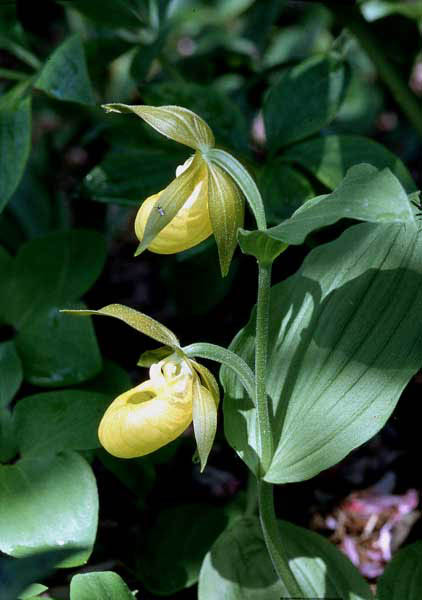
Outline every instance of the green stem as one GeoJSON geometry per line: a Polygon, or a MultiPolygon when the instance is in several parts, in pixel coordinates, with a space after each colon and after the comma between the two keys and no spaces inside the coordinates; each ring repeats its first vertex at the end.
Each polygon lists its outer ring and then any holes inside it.
{"type": "Polygon", "coordinates": [[[352,34],[356,38],[363,49],[376,67],[380,76],[388,87],[403,111],[418,133],[422,136],[422,103],[410,89],[408,83],[402,76],[398,70],[391,62],[386,55],[383,48],[379,43],[370,26],[359,13],[358,9],[342,5],[336,2],[336,6],[333,10],[334,17],[338,19],[352,34]]]}
{"type": "Polygon", "coordinates": [[[277,521],[274,508],[273,489],[273,485],[260,480],[258,483],[258,493],[261,525],[263,532],[266,545],[274,567],[286,589],[292,598],[299,598],[304,595],[290,568],[287,555],[283,550],[283,546],[277,521]]]}
{"type": "MultiPolygon", "coordinates": [[[[259,267],[257,308],[256,319],[255,379],[256,383],[257,424],[258,436],[258,452],[261,459],[261,477],[268,470],[273,454],[273,442],[269,411],[269,405],[266,392],[266,382],[268,347],[269,319],[271,288],[271,265],[257,263],[259,267]]],[[[266,545],[275,570],[283,583],[288,593],[293,597],[300,597],[301,590],[289,566],[288,558],[284,551],[274,508],[273,493],[273,486],[260,479],[258,483],[258,493],[260,520],[266,545]]]]}
{"type": "Polygon", "coordinates": [[[17,80],[19,81],[28,79],[31,75],[12,70],[4,68],[0,68],[0,78],[11,80],[17,80]]]}
{"type": "Polygon", "coordinates": [[[268,470],[272,457],[273,452],[272,435],[266,389],[266,380],[268,345],[269,313],[271,273],[271,265],[265,265],[259,264],[257,309],[256,318],[256,339],[255,362],[255,390],[257,409],[257,426],[259,445],[259,455],[261,458],[261,464],[262,476],[268,470]]]}

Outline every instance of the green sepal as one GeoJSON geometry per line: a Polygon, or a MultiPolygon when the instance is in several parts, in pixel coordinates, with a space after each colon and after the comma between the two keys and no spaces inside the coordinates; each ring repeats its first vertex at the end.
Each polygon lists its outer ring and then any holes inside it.
{"type": "Polygon", "coordinates": [[[215,437],[217,426],[217,407],[212,393],[205,387],[201,383],[198,376],[193,382],[193,399],[192,403],[193,425],[196,442],[201,465],[201,473],[204,469],[215,437]]]}
{"type": "Polygon", "coordinates": [[[124,322],[138,331],[165,345],[169,346],[176,349],[180,347],[179,341],[175,335],[166,327],[151,317],[133,309],[120,304],[110,304],[98,310],[63,310],[59,312],[70,314],[83,316],[96,315],[102,315],[116,318],[124,322]]]}
{"type": "Polygon", "coordinates": [[[208,188],[208,209],[213,231],[216,241],[218,249],[221,271],[223,277],[227,275],[234,252],[237,245],[237,231],[243,225],[244,217],[244,201],[239,189],[231,177],[222,169],[216,165],[209,165],[208,188]]]}

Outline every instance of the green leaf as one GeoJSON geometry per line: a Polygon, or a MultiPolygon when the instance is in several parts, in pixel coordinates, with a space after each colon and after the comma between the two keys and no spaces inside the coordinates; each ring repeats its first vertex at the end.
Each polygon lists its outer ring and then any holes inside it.
{"type": "Polygon", "coordinates": [[[115,33],[118,28],[138,28],[145,25],[144,15],[142,9],[144,4],[143,0],[102,0],[101,4],[94,2],[88,2],[85,0],[58,0],[66,6],[70,5],[77,10],[100,26],[111,27],[115,33]]]}
{"type": "Polygon", "coordinates": [[[67,101],[91,105],[95,104],[95,98],[87,68],[83,46],[80,36],[75,34],[65,40],[53,53],[48,59],[41,70],[40,74],[35,83],[35,87],[45,92],[50,96],[58,100],[67,101]]]}
{"type": "Polygon", "coordinates": [[[176,149],[171,152],[167,150],[143,146],[135,148],[116,147],[107,155],[103,162],[86,175],[84,183],[88,193],[96,201],[126,205],[139,206],[146,197],[159,192],[163,189],[174,179],[177,166],[184,163],[189,154],[183,149],[176,149]]]}
{"type": "Polygon", "coordinates": [[[30,600],[36,597],[40,594],[48,589],[47,586],[41,585],[43,584],[33,583],[20,594],[18,600],[23,600],[30,599],[30,600]]]}
{"type": "Polygon", "coordinates": [[[102,360],[91,320],[81,320],[71,319],[60,313],[60,307],[51,306],[40,310],[22,325],[16,338],[16,344],[23,366],[25,380],[35,385],[49,387],[60,387],[80,383],[93,377],[98,374],[102,367],[102,360]]]}
{"type": "Polygon", "coordinates": [[[284,250],[286,244],[299,244],[303,243],[307,235],[313,231],[334,223],[343,218],[362,220],[384,223],[392,222],[414,224],[414,217],[407,195],[394,175],[387,169],[380,171],[370,165],[361,164],[353,167],[348,171],[345,178],[333,193],[317,197],[307,202],[298,209],[291,218],[283,222],[279,225],[263,231],[250,232],[240,229],[238,236],[240,246],[245,253],[257,256],[262,260],[277,255],[277,243],[280,252],[284,250]]]}
{"type": "Polygon", "coordinates": [[[337,187],[350,168],[357,163],[368,163],[380,169],[388,167],[398,179],[408,193],[414,192],[416,188],[415,184],[408,170],[401,160],[382,145],[368,138],[351,135],[330,135],[303,142],[292,147],[283,154],[282,160],[290,162],[297,163],[309,171],[320,181],[330,189],[337,187]]]}
{"type": "Polygon", "coordinates": [[[27,598],[26,591],[29,585],[32,590],[36,586],[47,589],[39,584],[30,585],[34,580],[43,578],[50,574],[58,565],[75,553],[75,550],[63,549],[55,550],[31,555],[18,560],[9,558],[4,558],[0,559],[0,597],[4,600],[16,600],[16,598],[27,598]]]}
{"type": "Polygon", "coordinates": [[[15,457],[17,452],[17,445],[15,437],[14,427],[12,415],[8,408],[0,408],[0,463],[7,463],[15,457]]]}
{"type": "Polygon", "coordinates": [[[405,598],[407,600],[419,600],[420,594],[422,587],[422,542],[418,541],[400,550],[387,565],[384,572],[379,579],[377,583],[377,596],[378,600],[401,600],[405,598]]]}
{"type": "Polygon", "coordinates": [[[77,548],[78,552],[61,562],[61,566],[71,567],[84,564],[90,555],[96,534],[98,510],[98,500],[95,479],[90,467],[82,457],[75,453],[66,453],[55,457],[24,459],[13,465],[0,467],[0,487],[2,491],[0,498],[0,529],[2,533],[0,540],[0,549],[7,554],[20,558],[39,551],[61,548],[77,548]]]}
{"type": "Polygon", "coordinates": [[[40,311],[55,305],[59,306],[78,299],[90,288],[101,272],[106,258],[106,249],[104,237],[93,231],[72,230],[68,231],[53,233],[41,238],[30,241],[21,248],[13,262],[12,271],[5,286],[5,295],[13,298],[13,302],[5,302],[2,306],[0,298],[0,308],[6,321],[18,329],[29,322],[40,311]]]}
{"type": "Polygon", "coordinates": [[[191,504],[163,510],[159,513],[158,520],[151,529],[142,548],[142,554],[139,559],[137,573],[148,590],[155,594],[169,596],[180,590],[194,585],[197,581],[202,561],[209,548],[225,528],[228,522],[228,518],[223,510],[219,508],[202,504],[191,504]]]}
{"type": "Polygon", "coordinates": [[[258,182],[263,198],[268,222],[273,225],[278,223],[282,220],[289,218],[295,210],[299,208],[305,201],[311,198],[315,195],[311,185],[306,177],[297,170],[283,162],[283,157],[279,157],[274,160],[268,162],[261,171],[259,175],[258,182]]]}
{"type": "Polygon", "coordinates": [[[0,98],[0,213],[17,187],[23,175],[25,166],[29,155],[31,144],[31,102],[30,97],[23,97],[13,89],[0,98]]]}
{"type": "Polygon", "coordinates": [[[121,577],[115,573],[106,571],[102,572],[95,572],[75,575],[72,579],[70,587],[70,600],[134,600],[135,597],[121,577]]]}
{"type": "Polygon", "coordinates": [[[105,411],[112,399],[109,395],[80,390],[61,390],[52,392],[47,392],[25,397],[17,402],[14,412],[14,418],[15,434],[20,452],[23,457],[31,455],[40,457],[47,454],[53,454],[65,450],[84,450],[96,448],[100,446],[97,433],[100,421],[105,411]]]}
{"type": "Polygon", "coordinates": [[[284,71],[270,90],[263,107],[264,119],[269,149],[274,152],[282,147],[305,138],[316,133],[334,119],[340,107],[346,91],[348,80],[348,74],[345,67],[334,53],[322,56],[314,56],[299,64],[284,71]]]}
{"type": "Polygon", "coordinates": [[[0,408],[7,406],[13,398],[15,394],[18,390],[22,382],[23,375],[21,362],[16,352],[16,348],[13,341],[9,341],[0,343],[0,408]]]}
{"type": "Polygon", "coordinates": [[[79,388],[84,391],[97,392],[101,394],[107,394],[111,399],[130,389],[133,385],[128,373],[121,367],[112,361],[105,359],[103,362],[103,368],[101,372],[92,379],[79,385],[79,388]]]}
{"type": "Polygon", "coordinates": [[[392,14],[400,14],[406,17],[416,19],[422,19],[422,2],[418,0],[411,2],[404,1],[378,0],[367,0],[361,3],[363,4],[361,9],[364,16],[370,22],[392,14]]]}
{"type": "MultiPolygon", "coordinates": [[[[213,600],[218,597],[227,600],[274,600],[290,596],[275,572],[266,547],[259,520],[253,517],[244,517],[238,519],[222,533],[206,556],[201,569],[198,594],[199,600],[213,600]]],[[[286,553],[290,558],[289,564],[303,592],[303,598],[338,598],[344,600],[372,600],[372,594],[368,585],[351,562],[328,541],[315,533],[283,521],[279,521],[280,533],[285,545],[286,553]]]]}
{"type": "Polygon", "coordinates": [[[100,315],[113,317],[118,319],[142,333],[163,344],[174,348],[179,346],[179,342],[176,336],[170,330],[160,323],[147,315],[126,306],[118,304],[112,304],[97,310],[66,310],[62,312],[72,315],[79,315],[83,316],[90,315],[100,315]]]}
{"type": "MultiPolygon", "coordinates": [[[[406,384],[418,370],[422,362],[422,324],[419,317],[422,300],[422,239],[415,225],[382,225],[362,224],[350,228],[337,240],[311,251],[298,273],[272,288],[269,329],[270,333],[267,390],[270,399],[275,453],[264,480],[276,483],[302,481],[333,465],[380,430],[392,412],[406,384]]],[[[226,394],[224,405],[226,434],[231,444],[255,473],[257,468],[256,441],[256,417],[253,403],[246,397],[240,384],[224,367],[222,377],[226,394]]],[[[255,317],[254,312],[249,323],[232,342],[231,350],[241,355],[249,364],[253,364],[255,317]]]]}

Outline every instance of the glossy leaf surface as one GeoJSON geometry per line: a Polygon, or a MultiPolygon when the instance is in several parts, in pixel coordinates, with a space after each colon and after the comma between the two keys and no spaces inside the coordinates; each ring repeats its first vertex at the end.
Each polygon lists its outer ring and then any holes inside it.
{"type": "MultiPolygon", "coordinates": [[[[422,356],[422,326],[418,317],[422,306],[422,242],[415,225],[378,225],[362,224],[349,229],[337,240],[312,251],[297,274],[272,288],[267,391],[270,399],[275,453],[265,480],[276,483],[307,479],[341,460],[347,453],[372,437],[385,423],[395,406],[405,385],[420,367],[422,356]]],[[[252,402],[244,394],[241,386],[227,370],[223,369],[223,382],[226,392],[224,407],[226,433],[230,442],[252,469],[256,471],[255,412],[252,402]]],[[[230,347],[252,365],[254,343],[255,313],[230,347]]]]}

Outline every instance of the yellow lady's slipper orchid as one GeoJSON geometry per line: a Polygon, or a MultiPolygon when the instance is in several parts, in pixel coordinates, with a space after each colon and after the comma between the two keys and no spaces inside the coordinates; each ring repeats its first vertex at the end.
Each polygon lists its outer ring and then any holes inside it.
{"type": "Polygon", "coordinates": [[[136,255],[148,249],[154,252],[164,254],[176,253],[190,248],[200,243],[213,233],[217,243],[222,274],[226,276],[237,242],[237,229],[243,226],[244,212],[244,199],[240,190],[234,180],[227,172],[207,158],[207,153],[215,144],[213,133],[204,120],[190,110],[176,106],[133,106],[121,104],[108,104],[103,107],[110,112],[133,112],[164,136],[195,149],[195,154],[176,170],[176,177],[164,190],[151,196],[144,201],[139,210],[135,222],[135,232],[140,242],[136,255]]]}
{"type": "Polygon", "coordinates": [[[108,408],[101,421],[98,434],[101,444],[110,454],[122,458],[131,458],[138,457],[151,453],[177,438],[190,424],[194,418],[194,429],[202,468],[204,468],[215,435],[217,409],[219,398],[218,387],[211,373],[201,365],[187,358],[172,354],[149,368],[150,379],[131,389],[117,397],[108,408]]]}
{"type": "MultiPolygon", "coordinates": [[[[208,171],[204,161],[193,175],[192,188],[182,207],[175,216],[154,238],[148,247],[150,251],[161,254],[172,254],[188,249],[202,242],[212,234],[212,228],[208,210],[208,171]]],[[[135,232],[138,239],[142,241],[148,219],[152,211],[162,212],[161,216],[165,216],[165,210],[160,204],[160,198],[165,191],[149,196],[142,204],[135,219],[135,232]]],[[[180,177],[191,165],[193,161],[193,156],[176,169],[176,178],[180,177]]]]}

